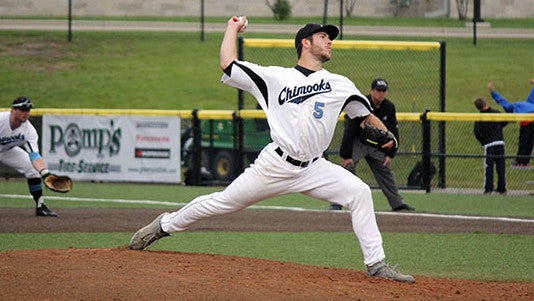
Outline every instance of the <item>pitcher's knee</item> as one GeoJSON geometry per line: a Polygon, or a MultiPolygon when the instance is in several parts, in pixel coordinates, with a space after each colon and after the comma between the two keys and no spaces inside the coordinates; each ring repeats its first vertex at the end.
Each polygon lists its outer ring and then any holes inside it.
{"type": "Polygon", "coordinates": [[[348,208],[352,208],[356,206],[360,206],[367,203],[372,204],[372,195],[370,187],[366,184],[363,184],[358,187],[351,190],[347,196],[347,206],[348,208]]]}
{"type": "Polygon", "coordinates": [[[358,182],[343,186],[344,193],[350,193],[348,194],[353,195],[370,196],[371,194],[371,189],[369,185],[361,181],[358,181],[358,182]]]}

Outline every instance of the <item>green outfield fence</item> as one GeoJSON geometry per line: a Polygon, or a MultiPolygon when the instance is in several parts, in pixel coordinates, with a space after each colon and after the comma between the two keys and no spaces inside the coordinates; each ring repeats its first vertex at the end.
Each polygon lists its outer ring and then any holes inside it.
{"type": "MultiPolygon", "coordinates": [[[[469,191],[482,192],[483,170],[483,149],[473,135],[474,121],[508,121],[509,125],[505,127],[505,157],[507,162],[512,162],[517,152],[519,121],[534,121],[534,114],[513,114],[509,113],[495,114],[463,113],[450,113],[425,111],[417,113],[409,112],[397,113],[400,137],[400,148],[392,163],[392,168],[396,176],[400,189],[412,189],[430,192],[434,190],[446,189],[460,192],[469,191]],[[420,185],[408,185],[407,180],[411,172],[419,162],[423,167],[420,185]],[[439,141],[433,128],[443,126],[447,133],[445,141],[439,141]],[[432,166],[437,169],[432,173],[432,166]]],[[[33,109],[31,121],[41,133],[41,116],[45,114],[176,116],[181,117],[181,137],[182,142],[190,141],[182,145],[182,169],[185,181],[189,185],[226,185],[247,167],[264,145],[269,142],[268,133],[258,125],[265,121],[264,111],[251,109],[235,110],[119,110],[77,109],[33,109]]],[[[506,175],[509,194],[534,194],[534,168],[514,169],[507,163],[506,175]]],[[[341,162],[338,153],[342,135],[344,115],[341,115],[331,144],[324,154],[327,159],[335,163],[341,162]]],[[[357,169],[357,175],[374,188],[378,187],[373,176],[365,162],[361,162],[357,169]]],[[[22,176],[0,165],[0,176],[7,178],[22,176]]]]}

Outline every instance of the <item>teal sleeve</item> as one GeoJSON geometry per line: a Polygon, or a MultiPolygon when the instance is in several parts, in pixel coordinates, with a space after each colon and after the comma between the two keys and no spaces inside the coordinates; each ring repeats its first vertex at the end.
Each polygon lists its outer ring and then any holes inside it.
{"type": "Polygon", "coordinates": [[[31,152],[29,153],[30,161],[32,162],[36,160],[37,159],[41,158],[41,155],[39,153],[35,152],[31,152]]]}

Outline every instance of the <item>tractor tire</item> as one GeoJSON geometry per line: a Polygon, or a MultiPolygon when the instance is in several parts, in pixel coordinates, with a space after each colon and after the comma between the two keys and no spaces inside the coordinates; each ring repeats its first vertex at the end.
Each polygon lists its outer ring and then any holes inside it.
{"type": "Polygon", "coordinates": [[[217,152],[213,164],[212,172],[214,173],[216,179],[222,181],[230,181],[234,179],[236,175],[236,170],[235,160],[232,152],[223,150],[217,152]]]}

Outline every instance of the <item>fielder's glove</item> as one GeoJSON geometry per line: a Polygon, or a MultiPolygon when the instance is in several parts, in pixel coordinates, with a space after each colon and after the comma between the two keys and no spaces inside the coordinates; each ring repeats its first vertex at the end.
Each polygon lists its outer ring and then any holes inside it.
{"type": "Polygon", "coordinates": [[[69,192],[72,189],[73,183],[70,177],[66,176],[61,176],[51,173],[46,169],[41,171],[41,173],[45,186],[49,189],[56,192],[65,193],[69,192]]]}
{"type": "Polygon", "coordinates": [[[398,142],[396,138],[391,131],[387,131],[381,130],[370,125],[365,123],[360,135],[359,140],[363,143],[372,147],[387,154],[395,153],[398,148],[398,142]],[[391,141],[394,142],[392,147],[388,148],[383,148],[383,144],[384,145],[391,141]]]}

